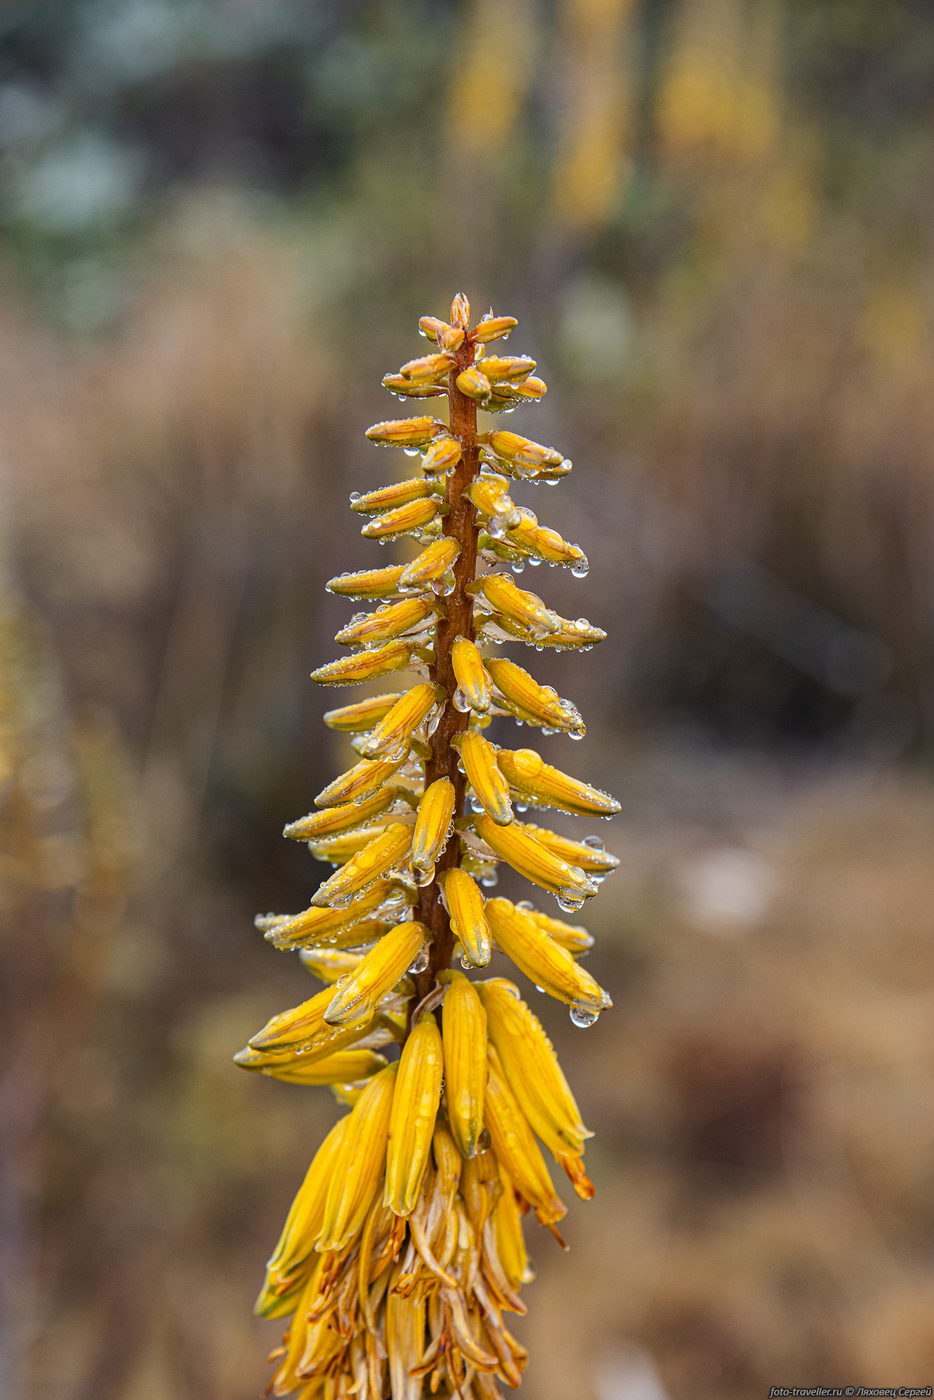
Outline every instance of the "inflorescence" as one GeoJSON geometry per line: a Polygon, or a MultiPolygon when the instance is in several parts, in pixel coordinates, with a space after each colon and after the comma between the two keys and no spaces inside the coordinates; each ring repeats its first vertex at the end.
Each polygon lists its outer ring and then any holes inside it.
{"type": "Polygon", "coordinates": [[[547,391],[532,359],[490,351],[517,323],[488,313],[471,330],[469,303],[458,294],[447,322],[424,316],[419,326],[434,348],[382,380],[400,398],[449,398],[449,423],[431,415],[379,422],[366,437],[422,458],[418,475],[350,499],[368,540],[416,539],[419,551],[407,562],[333,578],[331,592],[378,605],[354,615],[335,639],[352,650],[312,674],[323,684],[349,685],[404,672],[403,688],[330,710],[324,722],[348,736],[359,761],[317,795],[314,811],[287,826],[284,833],[336,868],[299,915],[264,915],[256,923],[275,947],[295,950],[324,990],[272,1018],[235,1058],[242,1067],[296,1084],[328,1086],[348,1110],[323,1141],[290,1210],[257,1303],[259,1315],[289,1320],[270,1391],[306,1400],[419,1400],[423,1395],[488,1400],[520,1382],[527,1354],[505,1326],[504,1312],[525,1312],[518,1290],[532,1277],[520,1222],[530,1210],[554,1235],[567,1209],[556,1195],[539,1143],[554,1157],[584,1200],[594,1193],[581,1161],[588,1132],[543,1027],[509,979],[467,977],[500,950],[538,988],[567,1004],[575,1025],[590,1025],[611,1000],[577,960],[593,941],[585,929],[523,903],[486,895],[501,861],[556,898],[563,914],[578,911],[618,862],[595,836],[578,842],[516,817],[531,807],[602,818],[620,810],[611,796],[545,763],[535,750],[500,748],[484,734],[494,716],[580,739],[586,730],[577,708],[512,661],[488,651],[516,639],[536,648],[586,650],[606,634],[585,619],[566,620],[512,578],[526,565],[548,563],[585,576],[587,557],[509,496],[513,483],[558,482],[572,467],[560,453],[508,430],[477,431],[477,409],[497,414],[536,401],[547,391]]]}

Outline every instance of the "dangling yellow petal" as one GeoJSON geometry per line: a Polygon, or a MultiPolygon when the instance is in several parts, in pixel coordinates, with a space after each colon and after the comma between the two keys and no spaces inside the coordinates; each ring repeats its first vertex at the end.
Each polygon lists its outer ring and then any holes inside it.
{"type": "Polygon", "coordinates": [[[477,325],[470,333],[470,340],[477,344],[489,342],[501,338],[506,338],[518,324],[516,318],[509,316],[502,316],[496,317],[489,315],[483,317],[477,325]]]}
{"type": "Polygon", "coordinates": [[[440,434],[448,432],[447,425],[431,417],[414,417],[400,420],[385,420],[373,425],[365,431],[366,438],[381,445],[420,446],[428,444],[432,439],[440,434]]]}
{"type": "Polygon", "coordinates": [[[432,1014],[422,1015],[403,1046],[392,1110],[384,1203],[397,1216],[409,1216],[415,1207],[421,1182],[429,1159],[444,1070],[441,1034],[432,1014]]]}
{"type": "Polygon", "coordinates": [[[441,578],[454,564],[459,556],[460,548],[456,541],[445,537],[431,542],[403,570],[399,580],[399,587],[405,591],[426,586],[441,578]]]}
{"type": "Polygon", "coordinates": [[[334,1084],[351,1083],[371,1077],[387,1064],[385,1057],[370,1050],[355,1049],[340,1051],[309,1063],[302,1057],[273,1064],[261,1053],[246,1048],[234,1057],[235,1062],[242,1068],[290,1083],[309,1086],[324,1086],[334,1084]]]}
{"type": "Polygon", "coordinates": [[[542,827],[532,824],[526,824],[526,830],[551,852],[569,864],[578,866],[588,874],[606,874],[616,869],[620,863],[619,858],[605,850],[598,838],[591,838],[591,842],[578,842],[542,827]]]}
{"type": "Polygon", "coordinates": [[[488,1046],[488,1076],[485,1100],[485,1120],[494,1154],[543,1224],[551,1224],[563,1218],[567,1209],[556,1195],[545,1163],[528,1123],[505,1078],[495,1048],[488,1046]]]}
{"type": "Polygon", "coordinates": [[[444,975],[448,983],[442,1010],[442,1029],[444,1054],[445,1096],[451,1132],[463,1156],[470,1159],[477,1151],[483,1124],[483,1107],[487,1074],[486,1048],[487,1038],[487,1016],[475,986],[460,973],[451,972],[444,975]]]}
{"type": "Polygon", "coordinates": [[[580,1111],[555,1055],[553,1047],[543,1027],[528,1005],[521,998],[515,985],[505,979],[494,978],[478,984],[478,992],[488,1016],[489,1036],[496,1048],[509,1083],[533,1130],[557,1158],[582,1151],[584,1141],[592,1135],[582,1123],[580,1111]]]}
{"type": "Polygon", "coordinates": [[[370,520],[362,527],[361,534],[365,539],[390,539],[414,532],[422,528],[434,519],[438,512],[439,502],[437,497],[431,497],[411,502],[388,511],[370,520]]]}
{"type": "Polygon", "coordinates": [[[346,907],[324,909],[314,906],[294,916],[261,916],[256,922],[269,942],[279,948],[293,948],[309,945],[324,945],[342,946],[344,933],[383,907],[394,903],[397,910],[412,896],[411,892],[391,881],[381,881],[346,907]]]}
{"type": "Polygon", "coordinates": [[[393,692],[375,696],[327,711],[322,717],[325,724],[329,727],[340,732],[355,733],[369,730],[385,716],[400,697],[401,692],[393,692]]]}
{"type": "Polygon", "coordinates": [[[382,788],[385,782],[397,771],[404,759],[399,758],[394,760],[362,761],[327,785],[315,799],[316,806],[324,808],[363,800],[382,788]]]}
{"type": "Polygon", "coordinates": [[[536,637],[543,636],[558,629],[561,622],[559,615],[545,605],[542,599],[533,593],[519,588],[507,573],[485,575],[478,583],[478,587],[493,608],[504,617],[512,619],[536,637]]]}
{"type": "Polygon", "coordinates": [[[345,1248],[359,1232],[382,1181],[389,1133],[390,1118],[398,1065],[390,1064],[371,1079],[350,1114],[333,1164],[321,1225],[315,1244],[320,1252],[345,1248]]]}

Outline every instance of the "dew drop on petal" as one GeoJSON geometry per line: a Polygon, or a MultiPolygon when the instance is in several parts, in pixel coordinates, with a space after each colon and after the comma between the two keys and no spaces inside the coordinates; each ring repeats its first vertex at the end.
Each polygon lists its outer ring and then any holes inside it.
{"type": "Polygon", "coordinates": [[[579,1003],[574,1003],[569,1010],[569,1016],[573,1025],[579,1028],[587,1028],[596,1023],[599,1018],[599,1012],[579,1003]]]}

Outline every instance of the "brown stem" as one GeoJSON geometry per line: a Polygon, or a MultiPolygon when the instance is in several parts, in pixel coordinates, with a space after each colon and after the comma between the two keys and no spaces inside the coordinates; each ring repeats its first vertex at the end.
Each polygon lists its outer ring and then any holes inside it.
{"type": "MultiPolygon", "coordinates": [[[[456,377],[473,362],[473,345],[465,338],[449,376],[450,432],[461,442],[462,456],[450,476],[447,497],[448,513],[443,519],[444,534],[456,540],[461,550],[454,567],[455,589],[445,600],[446,616],[437,623],[434,661],[430,669],[430,679],[444,689],[447,697],[440,719],[431,740],[431,756],[425,762],[425,787],[442,776],[450,779],[455,789],[455,819],[463,813],[467,779],[458,766],[458,754],[450,741],[467,728],[468,714],[455,709],[453,701],[456,685],[451,658],[451,644],[459,635],[473,640],[473,600],[467,589],[476,574],[478,529],[472,504],[465,493],[479,471],[476,403],[457,389],[456,377]]],[[[450,965],[454,942],[446,910],[441,902],[437,874],[457,864],[460,844],[455,833],[437,861],[435,879],[420,890],[413,917],[425,924],[430,933],[429,964],[416,978],[415,1005],[434,988],[438,973],[450,965]]]]}

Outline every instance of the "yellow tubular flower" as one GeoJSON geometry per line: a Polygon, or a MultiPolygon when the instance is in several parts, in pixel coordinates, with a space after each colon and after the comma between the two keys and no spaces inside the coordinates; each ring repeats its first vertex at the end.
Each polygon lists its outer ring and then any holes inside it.
{"type": "Polygon", "coordinates": [[[271,1063],[258,1052],[246,1048],[235,1057],[236,1063],[246,1069],[291,1083],[310,1085],[328,1085],[340,1083],[352,1083],[370,1077],[387,1064],[385,1057],[370,1050],[343,1050],[308,1064],[303,1058],[279,1064],[271,1063]]]}
{"type": "Polygon", "coordinates": [[[326,711],[322,718],[329,727],[340,732],[355,733],[369,730],[385,716],[400,697],[401,692],[390,692],[371,697],[367,699],[326,711]]]}
{"type": "Polygon", "coordinates": [[[365,889],[386,873],[401,864],[410,851],[412,836],[411,828],[401,823],[393,823],[349,860],[319,887],[312,899],[312,906],[327,906],[332,903],[346,901],[351,896],[365,889]]]}
{"type": "Polygon", "coordinates": [[[492,936],[485,916],[483,897],[473,878],[463,868],[452,868],[441,873],[439,878],[448,912],[453,935],[461,943],[465,955],[475,967],[483,967],[489,963],[492,952],[492,936]]]}
{"type": "Polygon", "coordinates": [[[580,1111],[543,1027],[529,1007],[521,998],[515,985],[505,979],[490,979],[478,985],[479,994],[488,1017],[489,1036],[498,1053],[506,1077],[530,1125],[552,1154],[561,1159],[569,1153],[581,1154],[586,1139],[593,1136],[582,1123],[580,1111]]]}
{"type": "Polygon", "coordinates": [[[327,590],[337,595],[352,598],[376,598],[393,595],[397,592],[404,570],[403,564],[380,569],[352,572],[345,572],[330,579],[326,585],[327,590]]]}
{"type": "Polygon", "coordinates": [[[357,924],[387,904],[395,902],[396,906],[405,904],[405,892],[392,882],[382,881],[377,883],[365,894],[346,907],[324,908],[312,907],[298,915],[280,918],[274,916],[272,922],[263,919],[265,937],[277,948],[286,948],[339,944],[343,930],[355,928],[357,924]]]}
{"type": "Polygon", "coordinates": [[[556,692],[550,687],[540,685],[521,667],[507,659],[491,658],[485,662],[486,668],[503,697],[531,717],[535,723],[583,737],[585,730],[580,714],[570,702],[559,698],[556,692]]]}
{"type": "Polygon", "coordinates": [[[608,794],[576,779],[547,764],[536,751],[529,749],[501,750],[497,754],[498,765],[512,788],[522,797],[570,813],[587,816],[611,815],[620,811],[620,804],[608,794]]]}
{"type": "Polygon", "coordinates": [[[392,707],[374,727],[364,747],[364,756],[370,760],[382,759],[391,760],[408,751],[410,739],[414,732],[424,721],[436,703],[438,693],[433,685],[426,683],[416,686],[398,698],[392,707]]]}
{"type": "Polygon", "coordinates": [[[411,533],[426,525],[434,519],[438,511],[438,499],[433,497],[414,501],[385,512],[369,521],[362,527],[361,534],[368,539],[390,539],[411,533]]]}
{"type": "Polygon", "coordinates": [[[436,606],[436,601],[433,596],[402,599],[397,602],[384,604],[357,622],[353,622],[337,633],[335,640],[344,645],[361,645],[389,641],[420,626],[431,616],[436,606]]]}
{"type": "Polygon", "coordinates": [[[323,1019],[331,1026],[345,1025],[349,1021],[370,1020],[379,1001],[391,990],[404,974],[422,947],[427,931],[418,921],[406,921],[395,926],[366,954],[358,969],[333,995],[324,1012],[323,1019]]]}
{"type": "Polygon", "coordinates": [[[533,982],[554,997],[593,1018],[612,1004],[609,996],[566,950],[549,938],[527,914],[505,899],[498,898],[486,901],[486,911],[496,944],[533,982]]]}
{"type": "Polygon", "coordinates": [[[411,650],[404,642],[393,641],[388,644],[353,656],[341,658],[318,668],[310,677],[324,684],[339,685],[361,683],[407,667],[411,658],[411,650]]]}
{"type": "Polygon", "coordinates": [[[379,790],[400,766],[401,760],[362,761],[333,781],[314,799],[317,807],[329,807],[354,801],[360,801],[379,790]]]}
{"type": "Polygon", "coordinates": [[[491,702],[491,682],[483,664],[483,659],[476,645],[467,638],[459,636],[454,639],[451,649],[451,658],[454,674],[462,699],[471,710],[478,714],[485,714],[489,709],[491,702]]]}
{"type": "Polygon", "coordinates": [[[480,580],[479,586],[484,596],[498,613],[513,620],[536,636],[545,635],[558,629],[561,622],[559,615],[547,607],[537,595],[519,588],[508,574],[492,574],[480,580]]]}
{"type": "Polygon", "coordinates": [[[451,1133],[464,1158],[472,1158],[477,1151],[483,1124],[483,1110],[487,1073],[486,1056],[487,1016],[474,984],[461,974],[451,973],[443,1005],[442,1018],[445,1082],[445,1096],[451,1133]]]}
{"type": "Polygon", "coordinates": [[[584,952],[594,946],[593,936],[583,927],[568,923],[535,910],[530,909],[526,911],[535,924],[564,948],[572,953],[584,952]]]}
{"type": "Polygon", "coordinates": [[[351,510],[361,514],[376,514],[413,501],[431,496],[434,490],[432,483],[421,477],[394,483],[392,485],[362,494],[352,493],[350,500],[351,510]]]}
{"type": "Polygon", "coordinates": [[[493,823],[502,826],[512,823],[514,818],[509,796],[508,784],[498,768],[495,747],[480,734],[474,731],[463,733],[459,747],[461,761],[476,798],[493,823]]]}
{"type": "Polygon", "coordinates": [[[387,786],[378,789],[365,799],[331,806],[309,814],[289,824],[284,828],[283,835],[293,840],[310,841],[326,839],[360,827],[387,810],[397,799],[397,790],[387,786]]]}
{"type": "Polygon", "coordinates": [[[518,1290],[532,1278],[521,1221],[529,1210],[563,1243],[555,1225],[564,1215],[538,1142],[551,1152],[583,1199],[594,1192],[582,1165],[587,1129],[543,1027],[507,979],[473,982],[459,970],[487,966],[496,947],[543,990],[569,1005],[574,1024],[589,1025],[611,999],[574,958],[594,943],[587,930],[501,898],[484,899],[502,861],[556,897],[563,911],[579,909],[617,862],[594,838],[578,840],[514,818],[513,803],[597,818],[619,811],[610,795],[549,765],[531,748],[499,748],[483,732],[504,718],[581,739],[586,727],[575,705],[495,651],[502,640],[559,650],[585,650],[606,634],[585,619],[565,619],[502,570],[542,561],[584,576],[587,558],[517,498],[525,483],[556,482],[572,469],[560,452],[514,432],[478,430],[478,405],[493,414],[531,405],[547,391],[532,358],[484,348],[508,335],[517,321],[489,313],[472,326],[469,302],[458,293],[447,318],[423,317],[418,326],[431,345],[382,379],[390,392],[407,399],[448,399],[442,413],[383,421],[366,430],[369,440],[422,460],[393,482],[350,498],[363,538],[384,542],[412,536],[399,564],[339,573],[326,586],[339,597],[369,601],[336,635],[352,652],[312,673],[324,685],[356,685],[396,672],[393,691],[329,709],[324,719],[357,756],[283,833],[334,868],[298,914],[258,916],[256,926],[275,947],[298,952],[304,971],[325,985],[315,995],[273,1016],[234,1058],[241,1069],[297,1086],[322,1086],[343,1106],[294,1199],[256,1306],[261,1316],[286,1320],[269,1392],[305,1400],[422,1400],[426,1395],[491,1400],[520,1383],[528,1356],[504,1323],[506,1312],[526,1312],[518,1290]]]}
{"type": "Polygon", "coordinates": [[[417,873],[424,874],[433,871],[435,862],[447,843],[450,834],[456,798],[453,783],[445,776],[434,781],[425,791],[418,808],[412,842],[412,866],[417,873]]]}
{"type": "Polygon", "coordinates": [[[478,815],[471,819],[475,832],[498,857],[505,860],[520,874],[540,887],[557,895],[564,907],[580,907],[583,901],[596,893],[596,887],[579,867],[573,866],[555,856],[540,842],[528,833],[522,823],[514,822],[508,826],[499,826],[486,815],[478,815]]]}
{"type": "Polygon", "coordinates": [[[619,858],[604,849],[598,838],[591,838],[591,844],[574,841],[542,827],[532,824],[526,824],[526,831],[550,851],[569,864],[579,866],[586,873],[594,875],[604,875],[619,867],[619,858]]]}
{"type": "Polygon", "coordinates": [[[421,551],[417,557],[403,569],[399,579],[400,590],[406,591],[430,585],[443,577],[448,570],[452,568],[460,552],[457,542],[446,538],[434,541],[421,551]]]}
{"type": "Polygon", "coordinates": [[[315,1243],[319,1251],[341,1249],[351,1242],[362,1228],[365,1216],[380,1186],[384,1169],[398,1064],[390,1064],[372,1078],[350,1114],[333,1162],[321,1225],[315,1243]]]}
{"type": "Polygon", "coordinates": [[[403,1047],[392,1108],[384,1203],[397,1216],[409,1216],[415,1207],[422,1178],[428,1163],[441,1089],[444,1064],[441,1034],[432,1015],[426,1014],[418,1019],[403,1047]]]}
{"type": "Polygon", "coordinates": [[[542,1224],[553,1224],[564,1217],[567,1209],[556,1195],[546,1165],[527,1121],[505,1078],[495,1048],[488,1046],[488,1076],[485,1100],[485,1121],[494,1153],[542,1224]]]}

